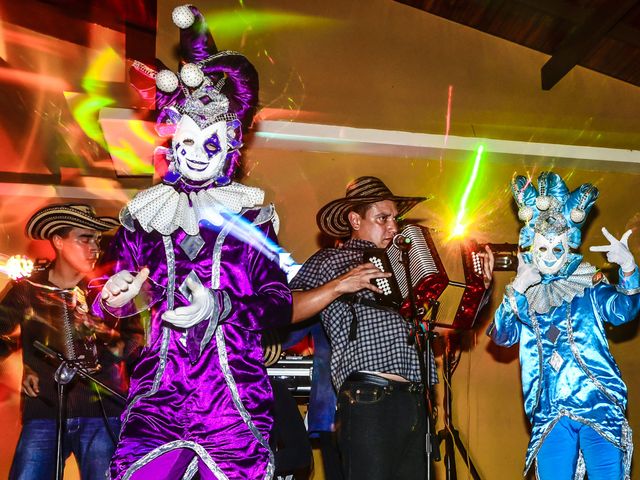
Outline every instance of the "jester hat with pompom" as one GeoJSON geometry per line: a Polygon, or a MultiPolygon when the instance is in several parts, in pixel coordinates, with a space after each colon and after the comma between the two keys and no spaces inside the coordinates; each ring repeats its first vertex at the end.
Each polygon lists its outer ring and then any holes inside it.
{"type": "MultiPolygon", "coordinates": [[[[519,244],[522,250],[531,248],[536,233],[544,235],[555,235],[567,233],[568,245],[571,249],[578,249],[582,241],[581,231],[587,217],[594,205],[599,193],[597,188],[591,184],[586,183],[570,192],[565,183],[559,175],[553,172],[542,172],[538,177],[538,189],[534,187],[531,179],[523,176],[515,176],[511,183],[512,193],[518,207],[518,217],[524,224],[520,231],[519,244]]],[[[570,270],[575,269],[582,259],[581,255],[573,252],[568,255],[567,268],[563,269],[565,274],[570,270]]],[[[527,252],[522,254],[527,262],[531,262],[531,254],[527,252]]]]}
{"type": "Polygon", "coordinates": [[[178,123],[184,114],[190,116],[201,129],[220,121],[227,121],[227,138],[230,149],[227,155],[223,176],[219,184],[229,183],[239,163],[239,150],[242,146],[242,132],[250,127],[258,104],[258,94],[259,84],[257,71],[247,58],[238,52],[218,50],[203,16],[197,8],[191,5],[175,7],[172,13],[173,23],[180,28],[180,69],[177,75],[158,60],[155,68],[137,61],[133,62],[130,72],[130,81],[148,108],[154,108],[159,111],[155,128],[162,137],[172,136],[178,123]]]}

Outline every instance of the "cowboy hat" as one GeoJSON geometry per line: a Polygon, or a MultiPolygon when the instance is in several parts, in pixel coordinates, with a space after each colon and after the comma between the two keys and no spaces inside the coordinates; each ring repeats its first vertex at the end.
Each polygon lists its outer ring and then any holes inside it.
{"type": "Polygon", "coordinates": [[[119,221],[111,217],[98,217],[91,206],[84,204],[56,204],[40,209],[31,217],[26,226],[26,234],[29,238],[37,240],[49,239],[57,232],[61,229],[68,227],[75,227],[99,231],[107,231],[119,226],[119,221]]]}
{"type": "Polygon", "coordinates": [[[350,224],[348,220],[348,214],[355,206],[373,203],[385,200],[391,200],[395,202],[398,210],[398,216],[402,217],[417,204],[427,199],[427,197],[406,197],[394,195],[380,179],[370,176],[361,176],[347,186],[345,197],[330,202],[320,209],[316,217],[319,229],[324,233],[334,237],[347,237],[350,233],[350,224]]]}

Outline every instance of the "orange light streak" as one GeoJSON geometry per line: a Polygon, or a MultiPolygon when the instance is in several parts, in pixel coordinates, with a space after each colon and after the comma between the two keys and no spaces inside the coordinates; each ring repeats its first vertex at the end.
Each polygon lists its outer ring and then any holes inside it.
{"type": "Polygon", "coordinates": [[[40,74],[23,70],[8,68],[4,68],[0,67],[0,82],[8,83],[12,83],[38,90],[46,90],[58,92],[70,89],[71,85],[62,78],[44,74],[40,74]]]}

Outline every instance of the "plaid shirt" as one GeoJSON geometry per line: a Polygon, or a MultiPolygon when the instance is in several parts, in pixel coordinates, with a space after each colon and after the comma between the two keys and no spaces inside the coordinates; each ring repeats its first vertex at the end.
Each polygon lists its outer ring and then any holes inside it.
{"type": "MultiPolygon", "coordinates": [[[[421,381],[418,356],[415,346],[406,344],[411,326],[400,314],[389,309],[377,308],[364,304],[349,302],[339,298],[326,307],[320,315],[331,344],[331,377],[337,391],[349,374],[358,371],[382,372],[399,375],[413,382],[421,381]],[[356,316],[356,339],[350,342],[349,335],[354,312],[356,316]]],[[[290,284],[292,290],[307,290],[318,287],[347,272],[363,262],[363,249],[376,247],[372,242],[352,239],[344,243],[343,247],[322,249],[306,261],[290,284]]],[[[375,301],[375,296],[370,290],[364,289],[356,293],[355,297],[375,301]]],[[[431,377],[432,383],[437,383],[437,367],[432,357],[431,377]]]]}

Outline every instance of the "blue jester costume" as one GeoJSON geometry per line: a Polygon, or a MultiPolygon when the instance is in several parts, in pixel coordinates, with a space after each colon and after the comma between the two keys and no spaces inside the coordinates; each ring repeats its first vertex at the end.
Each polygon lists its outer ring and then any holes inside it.
{"type": "MultiPolygon", "coordinates": [[[[526,177],[515,177],[512,183],[512,191],[519,208],[518,216],[525,224],[520,233],[519,243],[522,250],[530,249],[521,255],[521,262],[536,265],[537,278],[524,288],[514,288],[517,278],[510,284],[487,332],[498,345],[509,346],[519,343],[524,407],[532,428],[525,464],[525,474],[537,458],[542,445],[558,422],[568,420],[588,426],[622,452],[620,471],[628,479],[633,447],[630,427],[625,417],[627,389],[608,346],[604,324],[619,325],[633,320],[640,311],[640,276],[628,248],[625,253],[629,267],[620,273],[620,283],[616,286],[610,285],[601,272],[570,250],[578,248],[581,242],[581,228],[598,195],[595,186],[586,183],[571,193],[557,173],[543,172],[539,177],[537,190],[526,177]]],[[[580,446],[580,450],[572,478],[583,478],[585,471],[584,451],[580,446]]],[[[622,238],[625,249],[629,232],[622,238]]]]}

